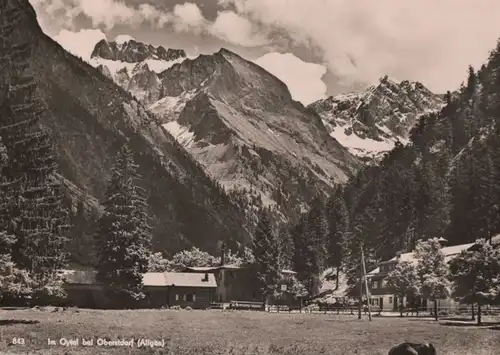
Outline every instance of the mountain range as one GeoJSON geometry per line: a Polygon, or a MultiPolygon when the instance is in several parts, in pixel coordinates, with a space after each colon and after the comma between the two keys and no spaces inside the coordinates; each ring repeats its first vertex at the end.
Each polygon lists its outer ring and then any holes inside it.
{"type": "MultiPolygon", "coordinates": [[[[378,162],[384,154],[392,149],[396,142],[408,143],[408,133],[422,114],[439,110],[443,104],[442,95],[434,94],[421,83],[406,80],[398,83],[385,76],[377,83],[360,92],[347,93],[318,100],[307,107],[319,114],[329,134],[347,148],[349,152],[364,162],[378,162]]],[[[176,64],[182,63],[187,58],[182,50],[157,47],[140,43],[130,38],[123,38],[118,42],[99,41],[93,50],[91,64],[113,79],[118,84],[140,99],[155,112],[162,114],[162,108],[170,107],[179,114],[191,90],[181,86],[176,89],[173,95],[165,95],[161,92],[163,79],[167,75],[166,71],[176,64]],[[175,53],[175,55],[161,55],[157,53],[175,53]]],[[[194,63],[206,63],[201,59],[207,56],[202,56],[194,63]]],[[[168,78],[168,85],[173,86],[172,77],[168,78]]]]}
{"type": "Polygon", "coordinates": [[[293,99],[286,85],[278,78],[261,67],[226,49],[207,55],[189,58],[183,50],[151,46],[126,37],[116,41],[103,40],[97,43],[88,62],[75,57],[41,31],[33,9],[27,1],[21,0],[25,15],[18,31],[20,39],[34,43],[31,61],[42,97],[49,108],[41,123],[52,129],[58,151],[61,175],[74,205],[83,202],[88,213],[99,213],[115,152],[123,142],[129,142],[139,166],[153,219],[155,249],[172,253],[193,245],[215,254],[219,240],[226,240],[235,248],[250,241],[253,233],[253,216],[260,208],[269,207],[285,221],[294,222],[318,195],[328,195],[337,185],[346,183],[361,167],[364,161],[376,161],[398,141],[406,142],[409,132],[420,115],[440,108],[443,100],[419,83],[395,82],[386,78],[363,92],[347,94],[318,101],[306,107],[293,99]]]}
{"type": "Polygon", "coordinates": [[[307,210],[308,204],[318,193],[325,194],[336,184],[345,182],[359,166],[359,161],[332,137],[328,133],[320,117],[313,111],[293,100],[287,87],[282,81],[259,66],[226,49],[210,55],[201,55],[195,58],[163,60],[165,70],[158,73],[150,69],[147,61],[157,57],[158,48],[131,41],[120,44],[111,41],[107,46],[99,42],[93,52],[91,63],[105,73],[111,72],[102,65],[109,58],[117,58],[109,67],[116,68],[119,61],[133,60],[132,80],[122,80],[124,69],[120,69],[109,77],[139,98],[158,119],[166,130],[203,166],[210,176],[218,181],[231,193],[239,194],[248,206],[274,206],[285,217],[296,217],[301,212],[307,210]],[[130,45],[149,49],[149,53],[133,59],[126,54],[130,45]],[[106,48],[105,56],[101,57],[102,48],[106,48]],[[108,48],[115,49],[110,54],[108,48]]]}

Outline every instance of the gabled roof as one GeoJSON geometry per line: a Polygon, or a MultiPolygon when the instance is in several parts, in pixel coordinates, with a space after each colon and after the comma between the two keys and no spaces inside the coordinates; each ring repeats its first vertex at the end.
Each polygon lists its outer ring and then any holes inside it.
{"type": "Polygon", "coordinates": [[[216,280],[214,274],[208,273],[193,273],[171,272],[164,273],[165,277],[165,285],[168,286],[191,287],[203,287],[216,288],[217,286],[216,280]],[[206,279],[208,281],[202,281],[206,279]]]}
{"type": "MultiPolygon", "coordinates": [[[[240,265],[234,264],[226,264],[224,265],[219,266],[197,267],[186,267],[184,271],[204,272],[212,272],[218,270],[226,269],[233,270],[238,270],[245,269],[251,265],[245,264],[240,265]]],[[[296,272],[291,270],[285,269],[283,269],[281,273],[291,275],[296,274],[296,272]]]]}
{"type": "Polygon", "coordinates": [[[165,274],[161,272],[150,272],[143,274],[143,285],[146,286],[164,286],[166,285],[165,274]]]}
{"type": "MultiPolygon", "coordinates": [[[[166,272],[162,273],[154,272],[151,272],[143,274],[143,282],[144,286],[165,286],[194,287],[203,287],[214,288],[217,286],[214,274],[208,273],[188,273],[166,272]]],[[[76,285],[86,285],[99,284],[96,280],[97,271],[93,270],[61,270],[60,272],[66,283],[76,285]]]]}

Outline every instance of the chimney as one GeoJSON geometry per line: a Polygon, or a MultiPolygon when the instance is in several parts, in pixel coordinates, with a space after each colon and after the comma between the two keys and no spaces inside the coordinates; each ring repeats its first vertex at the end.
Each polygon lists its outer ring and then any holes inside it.
{"type": "Polygon", "coordinates": [[[226,246],[224,241],[223,240],[221,247],[221,251],[220,266],[224,266],[226,262],[226,246]]]}
{"type": "Polygon", "coordinates": [[[208,282],[208,272],[205,272],[204,279],[203,277],[202,282],[208,282]]]}

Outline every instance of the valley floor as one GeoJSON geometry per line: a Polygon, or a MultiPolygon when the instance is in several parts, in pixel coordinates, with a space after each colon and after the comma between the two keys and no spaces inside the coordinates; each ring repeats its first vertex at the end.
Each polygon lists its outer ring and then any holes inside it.
{"type": "Polygon", "coordinates": [[[0,310],[0,354],[30,353],[51,354],[144,354],[198,355],[219,354],[229,355],[250,354],[254,355],[283,354],[297,355],[302,354],[332,354],[385,355],[391,346],[404,341],[429,341],[435,343],[439,355],[489,355],[498,353],[500,346],[500,329],[496,330],[491,327],[451,326],[424,319],[388,317],[374,317],[371,323],[366,319],[359,321],[356,316],[313,314],[280,314],[251,312],[148,310],[126,311],[68,310],[57,312],[28,309],[24,310],[0,310]],[[166,343],[164,348],[111,347],[96,346],[97,338],[118,339],[135,339],[136,343],[141,338],[152,340],[164,339],[166,343]],[[63,337],[67,339],[83,338],[87,339],[94,338],[94,346],[85,347],[81,345],[69,347],[58,345],[48,346],[48,338],[58,341],[63,337]],[[9,345],[13,338],[23,338],[25,344],[9,345]]]}

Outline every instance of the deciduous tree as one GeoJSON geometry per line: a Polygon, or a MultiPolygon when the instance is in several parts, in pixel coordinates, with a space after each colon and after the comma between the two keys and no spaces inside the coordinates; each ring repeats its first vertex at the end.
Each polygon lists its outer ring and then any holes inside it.
{"type": "Polygon", "coordinates": [[[440,299],[445,299],[451,295],[451,284],[449,280],[449,269],[445,262],[445,256],[441,250],[441,246],[437,238],[433,238],[426,241],[418,241],[415,250],[415,257],[417,261],[417,273],[419,281],[421,296],[434,302],[434,314],[436,321],[438,318],[437,301],[440,299]]]}
{"type": "Polygon", "coordinates": [[[463,302],[471,304],[477,304],[477,323],[481,325],[481,309],[482,305],[490,304],[494,302],[497,296],[500,279],[500,254],[498,250],[494,250],[485,240],[481,239],[470,249],[462,252],[450,262],[451,278],[454,284],[454,295],[461,298],[463,302]]]}
{"type": "MultiPolygon", "coordinates": [[[[395,295],[399,298],[401,306],[403,305],[403,301],[405,297],[408,299],[416,297],[419,293],[420,289],[419,279],[417,274],[417,270],[416,266],[412,263],[407,261],[397,262],[395,269],[390,272],[387,277],[387,283],[388,287],[394,291],[395,295]]],[[[400,315],[403,316],[403,312],[402,307],[400,309],[400,315]]]]}

